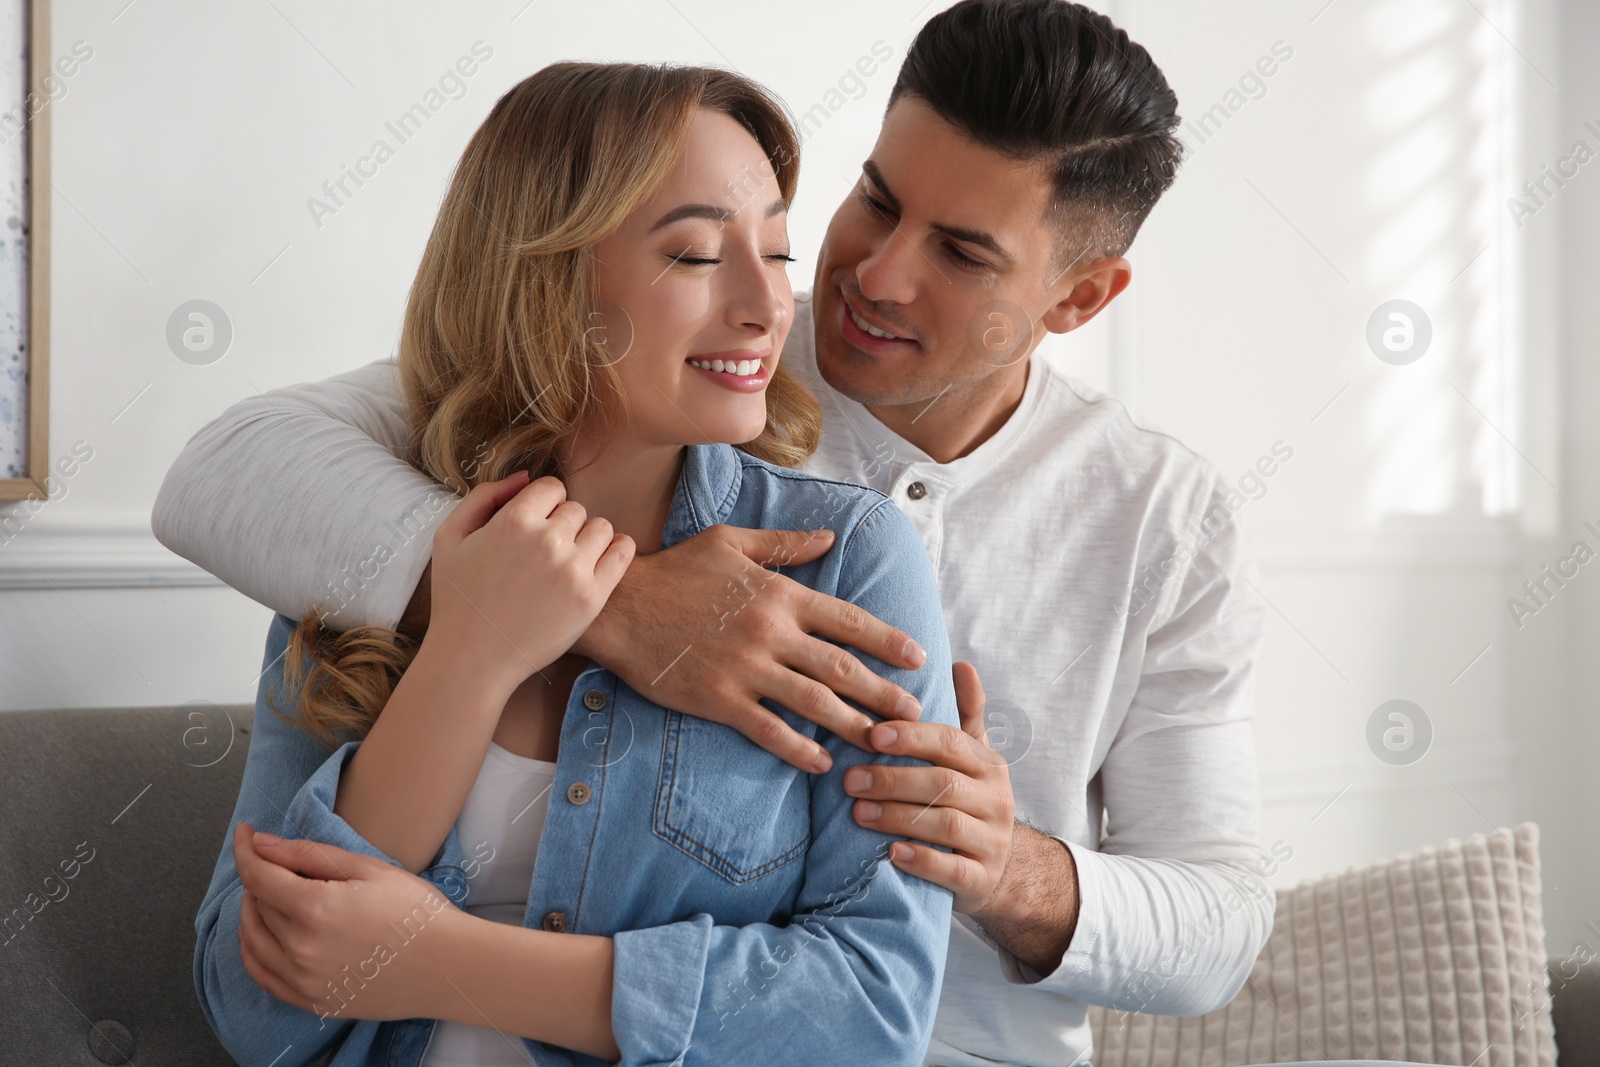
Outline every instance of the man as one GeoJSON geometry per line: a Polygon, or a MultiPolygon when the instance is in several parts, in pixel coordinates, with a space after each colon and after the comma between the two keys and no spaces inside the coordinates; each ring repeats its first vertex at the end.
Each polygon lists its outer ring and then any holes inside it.
{"type": "MultiPolygon", "coordinates": [[[[1087,323],[1130,283],[1126,249],[1178,165],[1176,98],[1148,54],[1097,12],[1059,0],[966,0],[930,20],[911,47],[862,178],[832,219],[814,281],[783,354],[820,395],[826,416],[823,445],[806,469],[884,491],[914,522],[936,567],[955,657],[973,662],[987,685],[989,731],[984,731],[982,690],[957,672],[967,732],[920,722],[890,686],[831,640],[907,667],[918,663],[904,635],[758,567],[758,560],[809,558],[831,547],[827,540],[719,528],[635,562],[578,650],[665,706],[726,723],[798,767],[817,769],[818,751],[757,703],[766,696],[873,750],[928,759],[930,767],[882,767],[847,781],[861,823],[919,842],[891,861],[955,891],[957,912],[930,1061],[941,1064],[1073,1064],[1088,1058],[1087,1006],[1198,1015],[1225,1005],[1242,986],[1270,930],[1273,904],[1259,837],[1251,686],[1263,616],[1249,556],[1228,504],[1232,490],[1209,463],[1033,356],[1039,338],[1087,323]]],[[[322,603],[336,626],[415,624],[426,616],[428,538],[455,500],[399,459],[409,430],[392,360],[317,382],[238,403],[191,440],[162,485],[152,522],[162,543],[293,618],[322,603]]]]}

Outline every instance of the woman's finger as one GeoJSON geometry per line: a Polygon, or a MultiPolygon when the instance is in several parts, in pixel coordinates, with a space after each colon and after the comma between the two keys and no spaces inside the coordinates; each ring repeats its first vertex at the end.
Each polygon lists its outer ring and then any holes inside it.
{"type": "Polygon", "coordinates": [[[449,544],[457,543],[487,523],[498,510],[525,488],[530,473],[524,470],[515,472],[503,479],[475,486],[437,528],[435,538],[449,544]]]}
{"type": "MultiPolygon", "coordinates": [[[[294,921],[284,912],[262,901],[247,890],[245,896],[253,921],[263,924],[267,931],[280,946],[284,944],[295,926],[294,921]]],[[[246,905],[241,904],[241,916],[246,905]]]]}
{"type": "Polygon", "coordinates": [[[246,892],[241,901],[239,936],[241,956],[246,962],[247,970],[262,988],[280,1000],[302,1007],[304,1000],[288,980],[292,968],[279,940],[265,925],[252,896],[246,892]]]}
{"type": "Polygon", "coordinates": [[[241,942],[240,957],[247,973],[264,991],[278,1000],[309,1013],[315,1013],[315,1007],[312,1002],[262,964],[247,945],[241,942]]]}
{"type": "Polygon", "coordinates": [[[610,521],[599,515],[587,520],[577,532],[574,538],[574,544],[585,557],[597,561],[617,536],[610,521]]]}
{"type": "Polygon", "coordinates": [[[568,500],[565,483],[553,475],[546,475],[532,481],[523,486],[488,519],[487,523],[498,525],[515,521],[544,520],[568,500]]]}
{"type": "Polygon", "coordinates": [[[630,536],[623,534],[615,534],[595,566],[596,579],[603,584],[608,596],[620,581],[636,554],[636,544],[630,536]]]}

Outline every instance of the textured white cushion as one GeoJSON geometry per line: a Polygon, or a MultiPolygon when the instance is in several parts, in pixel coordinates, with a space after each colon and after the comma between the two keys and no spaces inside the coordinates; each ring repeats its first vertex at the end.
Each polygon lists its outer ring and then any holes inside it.
{"type": "Polygon", "coordinates": [[[1324,877],[1278,893],[1275,928],[1244,989],[1227,1007],[1203,1016],[1181,1019],[1091,1008],[1095,1067],[1206,1067],[1333,1058],[1371,1058],[1484,1067],[1553,1067],[1555,1048],[1542,918],[1537,826],[1527,823],[1395,860],[1324,877]]]}

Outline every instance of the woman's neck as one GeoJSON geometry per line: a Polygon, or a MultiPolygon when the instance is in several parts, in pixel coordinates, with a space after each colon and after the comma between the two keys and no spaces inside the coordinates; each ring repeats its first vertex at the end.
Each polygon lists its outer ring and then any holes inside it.
{"type": "Polygon", "coordinates": [[[611,522],[615,532],[629,535],[635,542],[637,555],[655,552],[662,548],[662,537],[687,450],[682,445],[647,445],[620,434],[598,451],[575,449],[573,458],[583,464],[564,478],[568,498],[582,505],[590,517],[601,516],[611,522]]]}

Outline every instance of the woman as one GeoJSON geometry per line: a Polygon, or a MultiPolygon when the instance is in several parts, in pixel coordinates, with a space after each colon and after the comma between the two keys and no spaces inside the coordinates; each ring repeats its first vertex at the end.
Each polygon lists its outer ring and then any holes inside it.
{"type": "MultiPolygon", "coordinates": [[[[855,824],[840,778],[867,754],[773,703],[769,709],[829,751],[827,772],[807,777],[724,727],[665,709],[571,650],[636,552],[658,551],[713,524],[834,530],[835,549],[789,576],[859,605],[920,641],[928,660],[917,672],[876,668],[919,698],[925,718],[956,724],[949,651],[930,562],[910,523],[879,493],[798,473],[821,430],[816,400],[778,361],[792,315],[785,214],[797,179],[797,137],[779,105],[749,80],[712,69],[557,63],[508,91],[470,142],[445,197],[408,302],[399,360],[422,470],[467,497],[434,538],[431,621],[421,638],[366,628],[335,637],[279,616],[269,636],[266,691],[280,650],[296,730],[261,701],[232,835],[197,919],[196,985],[212,1028],[241,1062],[302,1062],[332,1048],[334,1064],[581,1063],[920,1063],[929,1038],[948,938],[951,894],[883,862],[890,839],[855,824]],[[364,902],[308,940],[270,904],[263,887],[291,872],[259,862],[244,837],[253,825],[349,851],[352,870],[317,868],[329,885],[362,887],[364,902]],[[399,905],[395,936],[367,953],[345,926],[399,905]],[[408,907],[429,887],[467,908],[408,907]]],[[[705,610],[732,613],[762,591],[755,579],[705,610]]]]}

